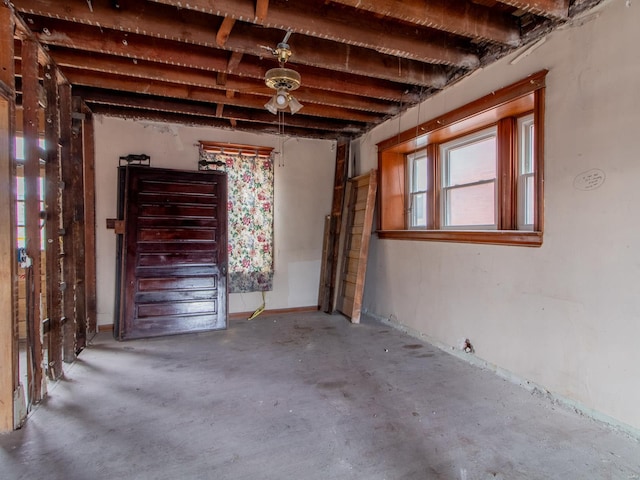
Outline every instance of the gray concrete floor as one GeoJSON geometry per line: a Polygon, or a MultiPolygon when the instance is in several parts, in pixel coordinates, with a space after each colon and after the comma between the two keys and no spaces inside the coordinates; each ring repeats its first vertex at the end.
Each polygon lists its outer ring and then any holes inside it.
{"type": "Polygon", "coordinates": [[[640,442],[592,420],[581,416],[391,328],[371,320],[352,326],[343,317],[313,313],[258,317],[252,321],[234,321],[226,331],[118,343],[102,333],[67,371],[66,378],[50,389],[50,397],[32,413],[23,429],[0,437],[0,475],[1,479],[252,479],[462,479],[640,479],[640,442]]]}

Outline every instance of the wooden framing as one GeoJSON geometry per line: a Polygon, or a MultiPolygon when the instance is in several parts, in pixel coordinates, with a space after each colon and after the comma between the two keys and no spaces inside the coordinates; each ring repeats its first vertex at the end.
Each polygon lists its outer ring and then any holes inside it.
{"type": "Polygon", "coordinates": [[[62,281],[60,232],[61,226],[61,191],[59,138],[60,118],[58,88],[58,73],[56,68],[48,64],[44,69],[44,77],[43,81],[47,100],[45,110],[45,143],[46,147],[45,184],[46,238],[45,248],[46,254],[46,283],[47,313],[49,324],[48,365],[47,374],[52,380],[59,379],[62,375],[62,344],[63,294],[61,288],[62,281]]]}
{"type": "Polygon", "coordinates": [[[338,144],[336,151],[336,161],[332,207],[329,224],[329,230],[327,242],[327,253],[326,262],[323,268],[325,273],[323,279],[324,283],[321,295],[321,302],[320,306],[321,310],[327,313],[333,313],[335,310],[336,289],[338,281],[338,272],[340,241],[340,237],[342,222],[342,216],[348,173],[348,158],[349,146],[348,142],[344,141],[338,144]]]}
{"type": "Polygon", "coordinates": [[[72,231],[74,200],[71,194],[73,185],[71,170],[71,145],[72,111],[71,88],[68,83],[64,83],[59,86],[60,118],[60,135],[61,175],[63,191],[62,196],[62,261],[63,295],[63,361],[72,362],[76,357],[76,330],[74,292],[74,265],[75,253],[73,249],[72,231]]]}
{"type": "Polygon", "coordinates": [[[76,355],[85,348],[87,335],[87,323],[85,269],[85,238],[84,233],[85,227],[84,182],[84,167],[83,163],[84,147],[84,116],[81,97],[72,96],[71,154],[71,188],[67,195],[71,197],[73,204],[73,220],[71,226],[73,258],[73,283],[74,295],[76,336],[75,341],[75,351],[76,355]]]}
{"type": "Polygon", "coordinates": [[[97,333],[97,294],[96,239],[95,188],[95,177],[94,124],[92,112],[83,103],[82,110],[85,117],[83,123],[83,176],[84,206],[84,278],[86,306],[86,335],[97,333]]]}
{"type": "Polygon", "coordinates": [[[15,171],[13,145],[13,139],[15,134],[14,49],[13,35],[14,22],[11,10],[5,3],[0,3],[0,81],[0,225],[4,225],[0,232],[0,275],[5,280],[0,283],[0,432],[12,431],[22,419],[15,419],[14,410],[16,406],[14,393],[19,386],[18,369],[18,340],[15,302],[16,294],[15,229],[10,227],[15,226],[15,171]]]}
{"type": "Polygon", "coordinates": [[[29,404],[37,404],[44,397],[43,380],[43,357],[41,295],[42,256],[41,251],[41,212],[39,188],[40,176],[39,119],[39,96],[40,85],[39,80],[38,45],[35,40],[27,38],[22,41],[23,134],[25,149],[24,174],[25,198],[26,251],[31,264],[26,270],[27,274],[26,316],[27,326],[27,355],[29,404]]]}

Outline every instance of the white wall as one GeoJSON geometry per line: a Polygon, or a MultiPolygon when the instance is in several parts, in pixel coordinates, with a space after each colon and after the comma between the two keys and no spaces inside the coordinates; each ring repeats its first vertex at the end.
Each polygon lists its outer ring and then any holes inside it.
{"type": "MultiPolygon", "coordinates": [[[[275,173],[274,226],[275,270],[273,291],[266,293],[266,309],[317,306],[322,247],[324,216],[330,213],[335,160],[335,142],[326,140],[292,139],[284,137],[284,158],[278,156],[274,163],[275,173]]],[[[115,264],[116,236],[112,230],[106,230],[106,218],[116,218],[117,194],[117,168],[119,156],[134,153],[148,153],[153,167],[192,170],[197,169],[199,140],[226,142],[272,147],[280,152],[281,144],[279,137],[272,135],[258,135],[224,130],[135,121],[98,116],[95,123],[96,167],[96,201],[98,324],[113,324],[115,285],[115,264]]],[[[230,294],[229,312],[251,312],[262,304],[261,293],[230,294]]]]}
{"type": "MultiPolygon", "coordinates": [[[[440,343],[456,347],[460,339],[469,338],[478,357],[521,378],[531,381],[595,414],[640,430],[640,286],[640,189],[637,182],[640,175],[640,3],[616,0],[586,17],[549,35],[544,44],[512,65],[516,53],[475,74],[420,105],[420,123],[465,104],[542,69],[549,69],[546,94],[545,203],[544,244],[537,248],[373,239],[365,290],[364,308],[372,314],[392,319],[440,343]],[[591,169],[601,169],[607,176],[602,187],[584,192],[573,187],[575,177],[591,169]]],[[[417,125],[417,107],[377,128],[354,143],[362,172],[377,166],[376,143],[398,133],[417,125]]]]}

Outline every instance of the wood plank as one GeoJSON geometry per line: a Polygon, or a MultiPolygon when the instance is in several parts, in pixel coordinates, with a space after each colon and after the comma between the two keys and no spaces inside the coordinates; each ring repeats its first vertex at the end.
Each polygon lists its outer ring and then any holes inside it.
{"type": "Polygon", "coordinates": [[[87,107],[83,104],[82,113],[86,116],[83,125],[83,181],[84,203],[84,251],[85,255],[84,264],[84,282],[86,305],[86,326],[87,334],[97,333],[97,277],[96,254],[96,219],[95,208],[96,204],[95,181],[95,155],[94,122],[93,116],[87,107]]]}
{"type": "Polygon", "coordinates": [[[62,201],[62,251],[63,303],[64,320],[63,331],[63,361],[69,363],[76,359],[76,326],[74,292],[74,269],[76,252],[73,248],[73,238],[72,227],[74,219],[74,199],[72,195],[72,159],[71,155],[72,105],[71,87],[68,83],[59,84],[60,115],[60,140],[61,174],[63,188],[62,201]]]}
{"type": "Polygon", "coordinates": [[[348,172],[348,165],[349,143],[346,141],[339,141],[336,150],[336,160],[334,178],[334,187],[329,232],[328,245],[329,253],[327,257],[326,270],[326,276],[323,299],[321,307],[327,313],[333,313],[336,307],[335,298],[336,298],[339,272],[339,261],[340,239],[342,224],[342,215],[348,172]]]}
{"type": "MultiPolygon", "coordinates": [[[[98,28],[89,25],[71,24],[59,20],[30,17],[35,21],[31,27],[37,34],[38,40],[43,44],[49,45],[56,58],[56,62],[61,65],[56,46],[97,54],[109,54],[139,61],[148,60],[151,56],[155,62],[171,65],[180,65],[211,72],[227,72],[229,82],[229,74],[234,74],[236,78],[246,78],[262,82],[266,71],[273,66],[237,52],[227,52],[191,44],[187,50],[181,42],[145,36],[130,32],[126,36],[126,46],[123,42],[124,35],[120,32],[98,28]],[[162,55],[149,55],[156,51],[161,51],[162,55]],[[45,27],[50,34],[42,32],[45,27]]],[[[418,100],[418,94],[411,92],[405,94],[405,84],[327,70],[322,68],[297,65],[295,68],[304,80],[304,86],[329,92],[339,83],[342,93],[394,101],[414,102],[418,100]]]]}
{"type": "Polygon", "coordinates": [[[372,226],[377,187],[377,171],[373,169],[370,173],[350,180],[349,201],[346,210],[346,233],[342,240],[343,261],[341,279],[339,290],[338,309],[348,317],[352,323],[358,323],[360,319],[369,244],[372,226]],[[363,197],[361,191],[365,192],[367,209],[363,210],[356,210],[357,199],[363,197]]]}
{"type": "Polygon", "coordinates": [[[484,6],[469,1],[461,2],[426,2],[422,0],[387,0],[382,2],[374,0],[334,0],[337,3],[372,12],[378,15],[429,27],[481,40],[486,40],[515,46],[519,40],[519,30],[515,19],[506,14],[499,14],[484,6]]]}
{"type": "Polygon", "coordinates": [[[74,280],[73,284],[75,305],[76,344],[76,355],[85,348],[87,337],[86,281],[85,274],[85,238],[84,234],[85,226],[84,165],[84,118],[81,98],[73,95],[72,100],[71,156],[71,190],[66,194],[72,196],[73,202],[72,247],[75,253],[73,266],[74,274],[74,280]]]}
{"type": "Polygon", "coordinates": [[[6,32],[13,32],[14,21],[7,3],[0,3],[0,49],[0,223],[4,228],[0,229],[0,276],[5,280],[0,283],[0,432],[7,432],[14,429],[14,393],[19,384],[18,353],[18,345],[15,310],[16,285],[15,250],[15,210],[14,206],[15,192],[15,167],[12,160],[13,140],[15,133],[14,116],[15,112],[13,42],[12,35],[6,32]]]}
{"type": "Polygon", "coordinates": [[[41,279],[42,269],[41,256],[40,201],[39,187],[40,179],[39,114],[39,80],[38,45],[35,40],[24,39],[22,44],[23,130],[25,152],[24,170],[25,202],[26,250],[32,264],[27,270],[26,286],[27,290],[27,308],[26,312],[27,330],[28,399],[30,404],[38,404],[43,398],[45,393],[43,389],[43,345],[40,333],[42,324],[41,297],[41,279]]]}
{"type": "MultiPolygon", "coordinates": [[[[22,12],[29,12],[88,24],[99,25],[103,28],[140,33],[155,37],[166,38],[188,43],[216,47],[215,38],[211,31],[213,21],[220,20],[183,10],[179,16],[173,7],[130,4],[125,14],[100,3],[95,2],[91,11],[86,8],[86,2],[79,0],[69,0],[61,4],[44,0],[14,0],[16,8],[22,12]]],[[[295,62],[321,68],[394,81],[398,79],[398,70],[402,72],[403,82],[426,87],[442,88],[448,79],[441,66],[405,58],[397,57],[365,48],[307,36],[299,36],[296,40],[296,53],[295,62]]],[[[263,57],[265,52],[259,45],[276,45],[282,38],[281,31],[266,29],[243,22],[235,25],[236,35],[230,36],[224,47],[230,51],[238,51],[258,57],[263,57]]]]}
{"type": "Polygon", "coordinates": [[[44,84],[47,100],[45,111],[45,143],[47,154],[45,169],[45,178],[46,238],[45,248],[46,254],[46,269],[47,315],[49,319],[48,365],[47,374],[53,381],[62,377],[63,373],[62,342],[63,294],[61,288],[62,274],[60,257],[61,251],[60,234],[61,223],[60,154],[58,144],[60,136],[59,100],[58,93],[57,73],[55,67],[48,65],[44,69],[44,84]]]}
{"type": "Polygon", "coordinates": [[[502,3],[513,6],[524,11],[554,19],[566,19],[569,15],[569,0],[498,0],[502,3]]]}

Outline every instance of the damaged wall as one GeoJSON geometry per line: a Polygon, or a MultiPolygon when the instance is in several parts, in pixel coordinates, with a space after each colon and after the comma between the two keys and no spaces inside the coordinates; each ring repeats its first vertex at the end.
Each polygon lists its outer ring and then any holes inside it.
{"type": "MultiPolygon", "coordinates": [[[[284,160],[277,156],[274,162],[274,233],[275,263],[274,290],[266,293],[266,309],[274,309],[315,306],[317,302],[322,246],[324,216],[330,212],[335,158],[335,142],[326,140],[292,139],[284,138],[284,160]]],[[[127,120],[97,116],[95,124],[96,152],[96,207],[98,318],[99,325],[113,324],[116,238],[113,230],[106,230],[106,218],[116,218],[117,194],[117,168],[119,156],[134,153],[145,153],[151,156],[152,167],[197,170],[199,140],[237,143],[273,147],[276,151],[280,151],[279,137],[272,135],[259,135],[208,128],[192,127],[127,120]]],[[[230,294],[229,313],[253,311],[262,304],[261,293],[230,294]]]]}
{"type": "Polygon", "coordinates": [[[460,339],[470,338],[476,356],[521,378],[534,382],[601,418],[625,424],[640,432],[640,357],[634,341],[640,337],[640,227],[636,210],[640,202],[640,137],[637,132],[640,121],[640,65],[637,48],[640,43],[640,3],[615,1],[553,33],[534,51],[518,58],[519,51],[462,81],[406,113],[401,119],[395,118],[354,142],[362,172],[377,165],[376,143],[416,125],[437,116],[545,68],[549,69],[546,94],[545,169],[545,209],[544,244],[538,248],[372,239],[364,305],[371,314],[393,320],[439,343],[459,348],[460,339]],[[579,177],[594,168],[604,172],[605,182],[596,189],[580,190],[579,177]]]}

